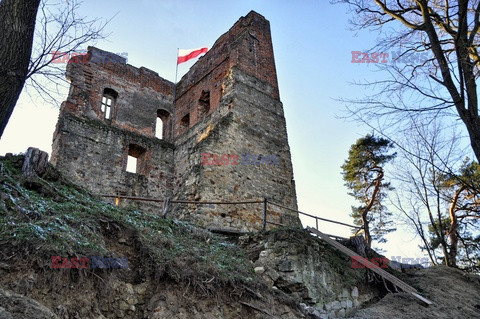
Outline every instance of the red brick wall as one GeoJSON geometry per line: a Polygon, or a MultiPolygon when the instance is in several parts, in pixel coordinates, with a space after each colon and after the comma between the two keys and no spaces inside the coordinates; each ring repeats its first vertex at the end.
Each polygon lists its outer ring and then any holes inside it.
{"type": "Polygon", "coordinates": [[[252,11],[246,17],[242,17],[229,31],[221,36],[205,56],[201,57],[198,61],[182,79],[177,86],[177,98],[175,110],[175,137],[186,132],[181,124],[181,120],[186,114],[190,113],[190,128],[200,120],[198,113],[198,100],[203,90],[210,90],[211,112],[218,108],[220,100],[224,93],[224,84],[230,73],[231,68],[235,67],[250,75],[254,76],[259,80],[268,84],[272,87],[271,97],[279,100],[279,95],[275,64],[269,22],[261,15],[252,11]]]}
{"type": "MultiPolygon", "coordinates": [[[[87,63],[82,63],[83,59],[76,63],[69,63],[67,67],[67,76],[72,82],[70,94],[61,111],[67,111],[81,117],[94,117],[111,125],[130,131],[149,136],[155,136],[155,126],[157,115],[157,109],[163,109],[172,114],[174,84],[162,78],[155,72],[143,67],[137,68],[120,61],[113,63],[95,63],[89,62],[97,55],[101,55],[106,52],[90,46],[89,51],[89,58],[87,63]],[[105,121],[100,108],[104,88],[111,88],[119,94],[112,112],[111,121],[105,121]]],[[[171,123],[167,121],[166,126],[165,139],[170,139],[171,123]]]]}

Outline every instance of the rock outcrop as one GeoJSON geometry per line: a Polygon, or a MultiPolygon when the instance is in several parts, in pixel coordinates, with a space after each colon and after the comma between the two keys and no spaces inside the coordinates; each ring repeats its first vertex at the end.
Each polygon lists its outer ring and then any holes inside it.
{"type": "Polygon", "coordinates": [[[380,295],[380,290],[373,287],[365,286],[365,269],[351,269],[349,259],[320,240],[312,236],[307,231],[290,229],[279,229],[267,234],[248,235],[241,238],[241,244],[249,253],[249,257],[253,262],[255,272],[261,275],[271,288],[280,290],[288,294],[300,303],[307,312],[313,314],[318,318],[345,318],[361,305],[380,295]]]}

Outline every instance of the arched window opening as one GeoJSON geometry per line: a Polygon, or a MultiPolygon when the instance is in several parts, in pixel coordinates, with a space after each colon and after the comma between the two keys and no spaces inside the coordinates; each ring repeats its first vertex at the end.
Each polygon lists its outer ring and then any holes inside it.
{"type": "Polygon", "coordinates": [[[183,131],[184,131],[189,128],[190,124],[190,116],[188,112],[187,114],[183,116],[180,122],[180,125],[183,131]]]}
{"type": "Polygon", "coordinates": [[[170,117],[170,114],[166,111],[162,109],[158,109],[157,112],[157,116],[155,128],[155,137],[162,139],[166,138],[167,134],[168,125],[170,117]]]}
{"type": "Polygon", "coordinates": [[[104,115],[104,119],[110,120],[112,116],[113,110],[118,94],[115,90],[109,88],[105,88],[103,92],[103,94],[101,104],[101,111],[104,115]]]}
{"type": "Polygon", "coordinates": [[[155,137],[159,139],[163,139],[163,122],[161,118],[159,117],[157,117],[156,122],[156,126],[155,137]]]}

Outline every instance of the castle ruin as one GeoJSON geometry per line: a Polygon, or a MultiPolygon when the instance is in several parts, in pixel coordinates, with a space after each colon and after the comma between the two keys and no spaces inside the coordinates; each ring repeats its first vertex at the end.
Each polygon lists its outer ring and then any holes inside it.
{"type": "MultiPolygon", "coordinates": [[[[240,201],[267,198],[284,206],[297,209],[296,193],[284,114],[280,99],[269,22],[261,15],[253,11],[239,19],[231,29],[220,37],[209,51],[195,63],[189,71],[176,85],[144,67],[137,68],[128,64],[123,57],[91,47],[86,56],[68,64],[66,75],[71,84],[67,99],[63,102],[53,139],[52,164],[67,177],[98,195],[119,195],[163,199],[167,198],[196,201],[240,201]],[[127,171],[127,163],[130,159],[136,163],[134,172],[127,171]],[[114,63],[106,63],[98,57],[113,56],[114,63]],[[245,157],[249,157],[249,165],[245,165],[245,157]]],[[[262,229],[262,204],[208,205],[176,204],[171,207],[171,217],[189,221],[208,228],[250,231],[262,229]]],[[[289,226],[300,226],[297,213],[268,205],[269,220],[289,226]]],[[[131,201],[122,199],[120,205],[135,205],[146,212],[159,213],[162,208],[162,202],[131,201]]]]}

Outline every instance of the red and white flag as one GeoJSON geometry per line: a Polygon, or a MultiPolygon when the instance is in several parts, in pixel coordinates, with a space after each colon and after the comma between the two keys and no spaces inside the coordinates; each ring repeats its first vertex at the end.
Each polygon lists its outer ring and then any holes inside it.
{"type": "Polygon", "coordinates": [[[178,54],[177,61],[177,65],[181,63],[185,62],[198,56],[199,55],[208,51],[208,48],[204,47],[205,48],[187,49],[179,49],[178,54]]]}

